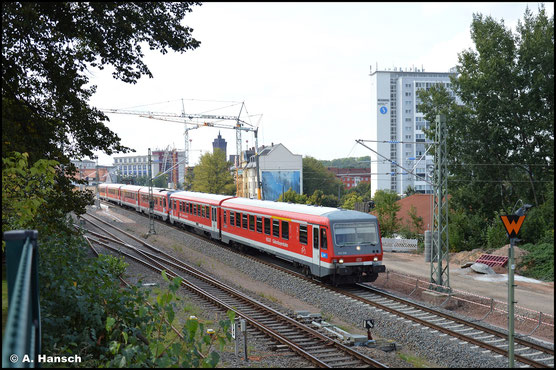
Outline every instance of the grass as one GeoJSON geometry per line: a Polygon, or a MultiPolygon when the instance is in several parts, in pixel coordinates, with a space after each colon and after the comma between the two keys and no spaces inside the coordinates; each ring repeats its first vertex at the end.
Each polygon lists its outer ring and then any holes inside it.
{"type": "Polygon", "coordinates": [[[428,362],[421,358],[405,353],[399,352],[398,355],[402,360],[411,364],[415,367],[418,368],[426,368],[431,367],[428,363],[428,362]]]}
{"type": "Polygon", "coordinates": [[[258,293],[259,296],[268,300],[274,303],[281,303],[281,301],[275,297],[271,295],[267,294],[260,292],[262,293],[258,293]]]}

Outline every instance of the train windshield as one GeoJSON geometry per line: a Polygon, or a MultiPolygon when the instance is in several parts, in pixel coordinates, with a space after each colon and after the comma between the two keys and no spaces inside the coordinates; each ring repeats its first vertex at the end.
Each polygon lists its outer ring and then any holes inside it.
{"type": "Polygon", "coordinates": [[[377,228],[375,223],[352,223],[348,224],[335,224],[334,229],[335,244],[339,247],[370,245],[376,245],[378,242],[377,228]]]}

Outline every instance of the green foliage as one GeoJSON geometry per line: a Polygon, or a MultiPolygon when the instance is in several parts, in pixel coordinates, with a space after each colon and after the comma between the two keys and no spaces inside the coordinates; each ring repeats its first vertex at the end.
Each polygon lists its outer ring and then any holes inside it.
{"type": "Polygon", "coordinates": [[[327,195],[337,195],[339,189],[343,190],[343,183],[319,161],[312,157],[305,157],[303,160],[303,189],[306,194],[313,194],[316,190],[320,190],[327,195]]]}
{"type": "Polygon", "coordinates": [[[18,152],[30,154],[28,158],[30,165],[41,159],[58,161],[54,191],[42,208],[41,215],[53,226],[69,212],[84,213],[86,205],[92,203],[92,194],[75,190],[70,178],[77,170],[70,160],[93,156],[93,152],[99,150],[109,155],[115,152],[129,152],[130,148],[121,145],[121,139],[104,124],[109,118],[99,110],[89,106],[89,100],[97,88],[89,83],[90,68],[114,67],[113,77],[134,84],[142,76],[153,76],[143,61],[142,47],[146,44],[153,50],[159,50],[164,54],[169,49],[181,52],[197,48],[200,43],[191,37],[191,29],[181,23],[192,7],[192,3],[142,2],[136,3],[114,2],[2,2],[2,153],[18,152]]]}
{"type": "Polygon", "coordinates": [[[370,156],[365,156],[363,157],[355,157],[341,158],[330,160],[320,160],[321,164],[326,167],[349,168],[369,168],[370,156]]]}
{"type": "Polygon", "coordinates": [[[179,277],[170,281],[163,275],[169,285],[169,290],[161,290],[153,299],[149,299],[149,292],[142,288],[140,283],[129,288],[122,288],[117,278],[124,270],[126,265],[121,258],[110,256],[91,258],[85,250],[86,245],[83,239],[75,235],[50,230],[49,234],[39,235],[40,260],[39,273],[41,309],[43,333],[42,344],[44,352],[54,356],[78,354],[84,361],[79,365],[87,367],[167,367],[171,366],[192,367],[215,367],[220,359],[213,349],[215,345],[222,346],[230,341],[230,320],[220,320],[218,331],[213,335],[205,334],[206,325],[192,320],[186,321],[181,331],[185,338],[182,342],[171,330],[170,323],[176,325],[176,302],[178,298],[176,292],[180,284],[179,277]],[[145,304],[150,300],[151,306],[145,304]]]}
{"type": "Polygon", "coordinates": [[[21,229],[38,229],[37,216],[39,211],[47,201],[48,195],[54,191],[54,180],[56,172],[55,168],[58,163],[52,160],[42,160],[36,161],[30,168],[28,163],[29,153],[20,153],[14,152],[2,160],[3,164],[2,171],[2,231],[21,229]]]}
{"type": "Polygon", "coordinates": [[[296,192],[290,187],[286,192],[280,195],[277,201],[280,202],[296,203],[301,204],[306,204],[307,200],[307,196],[304,194],[299,194],[296,192]]]}
{"type": "Polygon", "coordinates": [[[486,231],[488,223],[480,215],[469,213],[461,209],[454,209],[450,211],[449,220],[449,243],[451,252],[468,251],[478,248],[484,248],[486,245],[486,231]]]}
{"type": "Polygon", "coordinates": [[[364,202],[370,201],[372,199],[370,185],[368,182],[360,182],[358,185],[352,188],[348,191],[348,194],[354,192],[355,192],[362,198],[364,202]]]}
{"type": "Polygon", "coordinates": [[[418,108],[432,124],[429,133],[434,130],[435,114],[446,113],[448,130],[448,169],[451,175],[449,180],[452,203],[470,213],[477,214],[484,219],[492,220],[497,210],[511,208],[518,199],[538,206],[546,201],[545,181],[554,182],[554,17],[548,17],[542,5],[537,16],[533,16],[530,10],[526,10],[522,21],[518,23],[515,33],[502,22],[480,14],[474,14],[471,26],[471,35],[475,48],[461,51],[457,67],[457,77],[451,78],[452,88],[463,104],[459,106],[444,88],[434,88],[418,93],[422,101],[418,108]]]}
{"type": "Polygon", "coordinates": [[[363,198],[356,192],[351,192],[353,193],[349,193],[343,198],[345,198],[343,202],[341,207],[345,209],[355,210],[355,203],[363,202],[363,198]]]}
{"type": "Polygon", "coordinates": [[[318,189],[313,192],[313,194],[309,197],[307,199],[305,204],[312,205],[330,207],[338,207],[338,198],[333,195],[329,195],[323,194],[325,193],[318,189]]]}
{"type": "Polygon", "coordinates": [[[554,240],[552,235],[551,242],[545,242],[538,244],[528,244],[520,246],[519,247],[530,252],[524,257],[521,263],[518,267],[519,272],[525,276],[545,281],[554,281],[554,240]]]}
{"type": "MultiPolygon", "coordinates": [[[[153,183],[153,187],[163,188],[167,188],[168,186],[168,174],[164,174],[154,178],[153,183]]],[[[146,185],[148,186],[148,179],[146,185]]]]}
{"type": "Polygon", "coordinates": [[[192,186],[193,191],[208,193],[234,195],[236,190],[235,184],[223,151],[218,149],[211,153],[205,153],[200,159],[200,163],[194,169],[194,180],[192,186]]]}
{"type": "Polygon", "coordinates": [[[377,216],[380,227],[381,235],[383,237],[387,237],[398,231],[399,225],[399,220],[397,217],[397,213],[401,207],[396,203],[399,197],[394,191],[378,190],[375,192],[374,199],[375,205],[374,212],[377,216]]]}
{"type": "Polygon", "coordinates": [[[499,248],[509,243],[509,239],[506,231],[502,221],[499,216],[501,214],[507,214],[506,212],[502,212],[497,214],[488,227],[486,231],[487,249],[490,250],[494,250],[499,248]]]}
{"type": "Polygon", "coordinates": [[[404,193],[405,193],[406,196],[410,196],[417,193],[416,192],[416,191],[414,187],[410,185],[408,185],[404,193]]]}
{"type": "Polygon", "coordinates": [[[524,243],[539,243],[541,240],[547,233],[554,232],[554,183],[552,182],[547,184],[546,196],[545,197],[546,201],[537,207],[533,207],[527,214],[519,233],[519,238],[523,240],[524,243]]]}

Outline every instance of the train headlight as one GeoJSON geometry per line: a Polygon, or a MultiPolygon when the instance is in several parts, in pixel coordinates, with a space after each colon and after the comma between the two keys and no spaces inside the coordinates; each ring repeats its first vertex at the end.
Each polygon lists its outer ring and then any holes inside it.
{"type": "Polygon", "coordinates": [[[358,251],[362,249],[361,248],[360,246],[356,246],[356,250],[358,251]]]}
{"type": "Polygon", "coordinates": [[[374,257],[373,260],[375,262],[379,261],[378,260],[378,257],[374,257]]]}
{"type": "Polygon", "coordinates": [[[341,264],[343,264],[344,260],[342,259],[340,259],[339,262],[341,264]]]}

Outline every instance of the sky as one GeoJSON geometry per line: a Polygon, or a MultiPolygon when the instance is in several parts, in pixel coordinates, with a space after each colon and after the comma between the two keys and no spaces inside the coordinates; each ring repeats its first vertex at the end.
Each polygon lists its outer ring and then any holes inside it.
{"type": "MultiPolygon", "coordinates": [[[[90,82],[98,87],[90,102],[95,108],[171,113],[215,114],[237,117],[259,129],[258,146],[281,143],[293,153],[324,160],[371,155],[370,151],[354,141],[370,138],[370,69],[423,67],[426,72],[447,72],[458,63],[458,53],[473,47],[470,30],[473,14],[478,13],[495,18],[514,30],[527,6],[537,15],[539,3],[444,3],[317,3],[219,3],[209,2],[192,8],[181,23],[193,28],[192,36],[202,43],[197,49],[183,53],[150,51],[146,46],[144,60],[153,75],[152,79],[144,76],[135,84],[128,84],[112,78],[112,68],[89,71],[90,82]]],[[[122,139],[122,144],[136,150],[132,155],[146,155],[149,149],[184,148],[184,124],[140,117],[135,114],[111,114],[107,126],[122,139]]],[[[188,131],[191,142],[190,165],[197,164],[201,155],[212,151],[212,143],[219,133],[227,142],[228,155],[236,153],[236,130],[204,127],[188,131]]],[[[255,145],[253,133],[245,131],[242,135],[242,149],[255,145]]],[[[101,165],[113,165],[113,158],[101,152],[95,152],[101,165]]],[[[554,13],[554,3],[544,3],[549,17],[554,13]]],[[[219,121],[220,125],[233,126],[234,121],[219,121]]]]}

